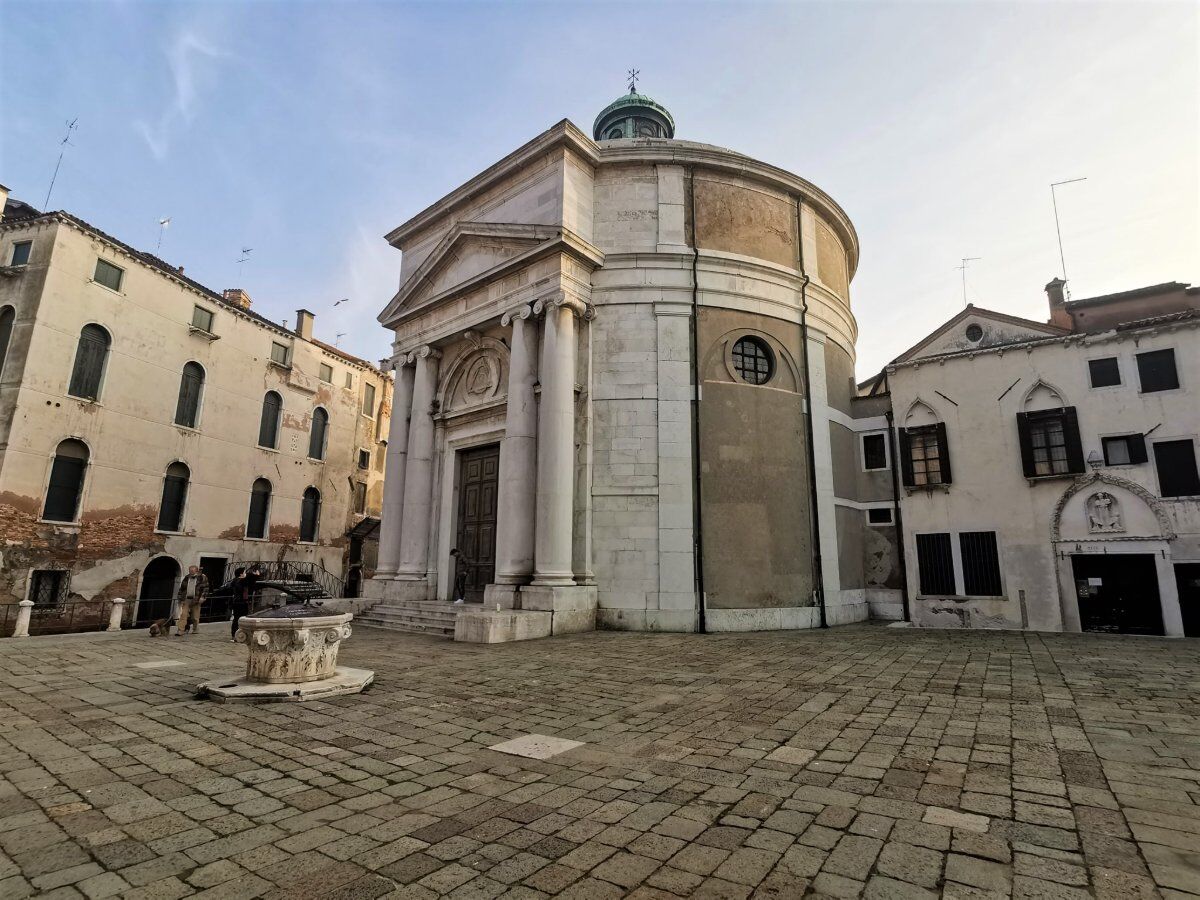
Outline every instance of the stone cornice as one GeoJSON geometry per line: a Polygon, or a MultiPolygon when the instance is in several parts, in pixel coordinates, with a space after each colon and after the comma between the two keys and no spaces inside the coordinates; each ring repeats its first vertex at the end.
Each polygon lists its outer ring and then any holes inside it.
{"type": "Polygon", "coordinates": [[[498,182],[503,180],[541,156],[559,147],[567,147],[594,165],[599,163],[598,146],[589,136],[567,119],[563,119],[542,133],[388,233],[385,237],[395,247],[419,230],[465,204],[498,182]]]}

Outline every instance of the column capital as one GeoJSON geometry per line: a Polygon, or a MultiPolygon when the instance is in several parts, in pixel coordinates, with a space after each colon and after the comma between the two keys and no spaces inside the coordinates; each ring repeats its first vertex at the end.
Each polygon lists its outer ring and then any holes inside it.
{"type": "Polygon", "coordinates": [[[525,320],[529,319],[534,313],[534,309],[531,304],[525,303],[507,311],[501,316],[501,325],[507,328],[515,319],[525,320]]]}
{"type": "Polygon", "coordinates": [[[422,360],[431,357],[436,360],[441,358],[442,354],[441,351],[429,345],[424,345],[415,349],[408,353],[406,360],[407,364],[415,364],[418,360],[422,360]]]}
{"type": "Polygon", "coordinates": [[[595,315],[593,306],[576,297],[561,291],[537,300],[533,307],[533,312],[539,315],[553,308],[566,308],[576,316],[590,321],[595,315]]]}

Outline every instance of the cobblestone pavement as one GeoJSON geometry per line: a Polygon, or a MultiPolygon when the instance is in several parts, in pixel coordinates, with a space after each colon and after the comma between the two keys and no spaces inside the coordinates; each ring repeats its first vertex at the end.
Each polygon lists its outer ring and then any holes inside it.
{"type": "Polygon", "coordinates": [[[223,626],[208,626],[197,639],[150,638],[143,633],[0,640],[0,896],[430,898],[779,897],[1155,897],[1200,891],[1200,642],[1118,637],[929,632],[862,626],[812,633],[697,636],[602,633],[487,647],[360,628],[342,650],[345,664],[376,669],[378,682],[364,695],[308,704],[222,705],[193,698],[196,683],[239,668],[245,649],[230,644],[223,626]],[[562,736],[585,744],[544,762],[505,755],[486,747],[528,733],[562,736]]]}

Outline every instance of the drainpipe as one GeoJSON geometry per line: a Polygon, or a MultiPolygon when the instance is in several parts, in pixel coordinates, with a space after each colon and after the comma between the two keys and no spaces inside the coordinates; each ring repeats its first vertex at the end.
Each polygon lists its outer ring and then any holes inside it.
{"type": "Polygon", "coordinates": [[[698,350],[698,250],[696,238],[695,215],[694,167],[688,167],[689,211],[691,219],[692,277],[692,311],[689,336],[692,365],[691,434],[694,483],[693,488],[693,537],[694,579],[697,595],[698,633],[706,633],[706,597],[704,581],[702,531],[699,408],[701,386],[698,350]]]}
{"type": "Polygon", "coordinates": [[[798,266],[801,276],[800,292],[801,298],[801,349],[806,408],[805,425],[811,523],[811,559],[814,582],[814,592],[820,609],[820,628],[828,628],[826,605],[823,583],[823,563],[821,549],[817,481],[815,469],[815,448],[812,418],[812,392],[811,388],[807,316],[808,309],[807,288],[810,280],[805,270],[802,230],[802,201],[798,196],[796,207],[798,266]]]}
{"type": "MultiPolygon", "coordinates": [[[[904,533],[900,502],[900,495],[898,473],[899,462],[897,452],[897,444],[893,411],[889,408],[885,414],[888,426],[889,451],[891,455],[891,475],[893,499],[893,509],[898,557],[902,587],[903,621],[911,622],[909,589],[908,585],[904,533]]],[[[887,383],[887,377],[885,372],[885,385],[890,396],[890,387],[887,383]]]]}

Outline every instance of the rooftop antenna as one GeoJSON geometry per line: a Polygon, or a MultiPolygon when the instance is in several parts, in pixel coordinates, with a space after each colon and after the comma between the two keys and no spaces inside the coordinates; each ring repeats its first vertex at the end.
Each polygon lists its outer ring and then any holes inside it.
{"type": "Polygon", "coordinates": [[[640,70],[632,67],[627,73],[630,93],[636,93],[636,81],[640,74],[640,70]]]}
{"type": "Polygon", "coordinates": [[[1069,288],[1065,286],[1068,281],[1065,264],[1065,259],[1058,214],[1055,189],[1059,186],[1085,181],[1087,177],[1081,177],[1053,183],[1050,185],[1052,193],[1052,202],[1054,209],[1057,236],[1060,253],[1060,261],[1062,268],[1062,278],[1064,282],[1064,291],[1068,300],[1070,297],[1069,288]]]}
{"type": "Polygon", "coordinates": [[[241,256],[237,262],[239,271],[238,274],[238,280],[240,285],[242,282],[243,271],[242,267],[243,263],[248,260],[250,252],[253,252],[253,248],[247,248],[243,247],[241,251],[241,256]]]}
{"type": "Polygon", "coordinates": [[[978,261],[982,259],[978,257],[970,257],[966,258],[961,258],[962,264],[958,267],[954,268],[962,271],[962,282],[963,300],[964,306],[968,305],[967,294],[967,288],[966,277],[968,264],[972,261],[978,261]]]}
{"type": "Polygon", "coordinates": [[[156,255],[158,255],[161,248],[164,230],[168,227],[171,221],[171,217],[164,217],[159,220],[160,229],[156,246],[156,255]]]}
{"type": "Polygon", "coordinates": [[[67,128],[66,134],[60,143],[60,153],[52,177],[43,206],[43,211],[48,210],[50,198],[65,151],[66,146],[74,146],[70,142],[71,132],[77,128],[78,116],[66,124],[67,128]]]}
{"type": "Polygon", "coordinates": [[[348,333],[342,332],[344,333],[337,333],[335,337],[335,347],[338,347],[341,337],[345,336],[348,333]]]}

